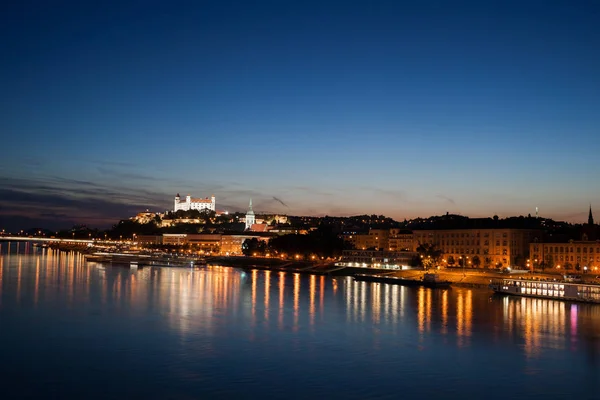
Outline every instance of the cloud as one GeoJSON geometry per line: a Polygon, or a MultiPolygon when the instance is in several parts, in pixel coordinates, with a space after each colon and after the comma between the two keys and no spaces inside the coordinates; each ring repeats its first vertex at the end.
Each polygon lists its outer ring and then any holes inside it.
{"type": "Polygon", "coordinates": [[[456,204],[454,200],[452,198],[442,195],[436,195],[435,197],[446,201],[448,203],[454,205],[456,204]]]}
{"type": "Polygon", "coordinates": [[[288,208],[290,207],[280,199],[274,196],[272,198],[279,203],[288,208]]]}
{"type": "Polygon", "coordinates": [[[152,181],[156,180],[156,177],[151,176],[137,173],[129,171],[128,172],[116,171],[115,170],[103,167],[97,167],[97,170],[100,174],[114,178],[124,179],[126,180],[130,179],[140,181],[140,180],[147,181],[151,180],[152,181]]]}
{"type": "Polygon", "coordinates": [[[30,226],[5,226],[20,223],[34,224],[36,226],[54,226],[69,227],[73,223],[82,223],[95,226],[108,226],[123,218],[127,218],[145,209],[151,209],[162,212],[167,206],[169,197],[165,194],[138,188],[110,186],[88,181],[51,176],[41,179],[17,179],[6,177],[0,177],[0,222],[5,229],[11,228],[26,229],[30,226]]]}

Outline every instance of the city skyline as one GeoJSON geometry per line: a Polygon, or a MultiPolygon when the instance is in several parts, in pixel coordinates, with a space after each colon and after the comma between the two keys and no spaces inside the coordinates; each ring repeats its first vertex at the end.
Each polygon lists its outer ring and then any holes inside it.
{"type": "Polygon", "coordinates": [[[0,124],[4,152],[0,160],[0,225],[45,226],[76,222],[102,227],[145,210],[162,211],[172,208],[172,198],[177,192],[203,197],[215,194],[218,208],[244,212],[251,197],[257,209],[293,215],[337,215],[382,214],[398,220],[454,213],[473,217],[534,215],[537,206],[541,216],[576,223],[586,222],[589,205],[595,210],[600,194],[594,178],[600,175],[600,166],[594,162],[600,143],[598,105],[600,101],[600,31],[595,22],[600,6],[591,2],[527,2],[427,4],[325,2],[185,3],[176,8],[161,3],[107,2],[101,7],[67,1],[51,4],[12,4],[3,13],[1,46],[6,59],[0,66],[3,112],[0,124]]]}

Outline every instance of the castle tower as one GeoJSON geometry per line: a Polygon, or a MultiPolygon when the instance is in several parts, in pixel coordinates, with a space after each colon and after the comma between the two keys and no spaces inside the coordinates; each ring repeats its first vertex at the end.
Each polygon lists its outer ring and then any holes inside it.
{"type": "Polygon", "coordinates": [[[255,215],[253,211],[252,204],[252,199],[250,199],[249,206],[249,208],[246,214],[245,225],[245,230],[250,230],[252,226],[255,222],[255,215]]]}
{"type": "Polygon", "coordinates": [[[175,212],[179,209],[180,197],[179,193],[177,193],[174,200],[174,212],[175,212]]]}

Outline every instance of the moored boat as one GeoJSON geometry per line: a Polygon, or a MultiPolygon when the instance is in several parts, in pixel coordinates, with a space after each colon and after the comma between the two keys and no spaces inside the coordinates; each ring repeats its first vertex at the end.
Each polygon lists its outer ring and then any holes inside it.
{"type": "Polygon", "coordinates": [[[497,293],[521,296],[562,300],[581,302],[600,303],[600,285],[577,283],[573,283],[562,281],[554,281],[518,279],[504,278],[506,279],[493,279],[488,287],[497,293]]]}
{"type": "Polygon", "coordinates": [[[444,281],[440,280],[437,274],[425,274],[422,279],[410,279],[386,275],[368,274],[356,274],[353,278],[357,281],[374,282],[381,283],[396,284],[408,286],[422,286],[432,288],[446,288],[450,287],[451,283],[450,281],[444,281]]]}

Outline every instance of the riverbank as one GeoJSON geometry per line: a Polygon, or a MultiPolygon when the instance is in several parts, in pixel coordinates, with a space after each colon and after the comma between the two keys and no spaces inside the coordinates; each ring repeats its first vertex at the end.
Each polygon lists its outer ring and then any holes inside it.
{"type": "MultiPolygon", "coordinates": [[[[357,274],[378,274],[415,280],[422,280],[426,271],[418,269],[403,270],[401,271],[385,269],[346,267],[336,266],[333,260],[315,262],[307,260],[283,260],[278,258],[268,257],[224,256],[214,256],[200,259],[189,257],[189,261],[194,261],[192,265],[205,265],[276,271],[306,274],[336,276],[353,276],[357,274]]],[[[513,277],[511,278],[560,280],[563,276],[559,273],[540,273],[506,274],[494,271],[474,270],[454,270],[446,270],[428,271],[438,274],[440,280],[450,282],[453,287],[482,288],[487,288],[492,279],[513,277]]],[[[154,262],[150,259],[144,259],[140,265],[171,266],[190,266],[189,262],[182,262],[185,256],[176,257],[168,256],[169,262],[165,263],[164,257],[156,256],[161,259],[154,262]]],[[[83,244],[51,244],[51,248],[66,251],[75,251],[90,255],[98,250],[94,248],[83,244]]],[[[600,279],[590,274],[584,274],[581,279],[586,283],[600,284],[600,279]]],[[[100,258],[96,257],[93,261],[102,262],[110,262],[110,254],[100,258]]],[[[155,256],[145,256],[153,258],[155,256]]]]}

